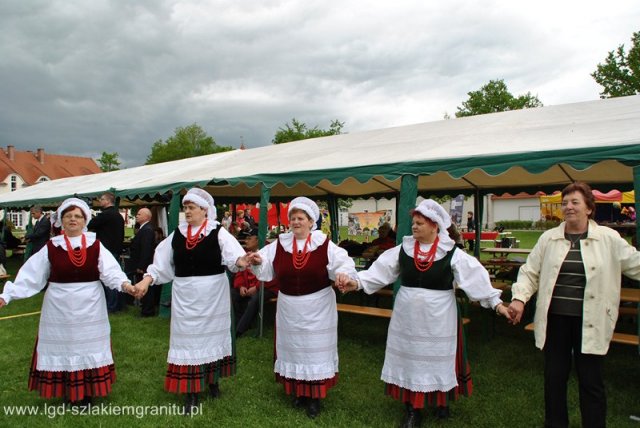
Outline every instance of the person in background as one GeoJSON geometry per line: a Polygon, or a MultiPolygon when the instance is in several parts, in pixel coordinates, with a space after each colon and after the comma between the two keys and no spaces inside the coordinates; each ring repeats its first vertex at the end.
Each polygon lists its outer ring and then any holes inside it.
{"type": "MultiPolygon", "coordinates": [[[[241,337],[251,326],[258,312],[260,304],[260,294],[259,292],[260,282],[251,271],[247,269],[236,273],[234,277],[233,287],[231,290],[231,294],[236,320],[236,337],[241,337]]],[[[248,233],[240,237],[244,242],[244,248],[249,253],[254,252],[259,250],[258,241],[258,228],[252,230],[248,233]]],[[[264,301],[277,297],[278,291],[277,281],[271,281],[264,284],[264,301]]]]}
{"type": "MultiPolygon", "coordinates": [[[[139,227],[131,241],[130,248],[130,257],[127,262],[126,271],[136,283],[142,280],[143,274],[147,271],[147,267],[153,262],[154,252],[156,245],[156,240],[155,229],[151,222],[152,218],[152,212],[147,208],[140,208],[136,214],[136,223],[139,227]]],[[[141,317],[151,317],[155,315],[155,303],[159,298],[161,291],[161,285],[154,288],[140,300],[141,310],[141,317]]]]}
{"type": "MultiPolygon", "coordinates": [[[[472,211],[468,211],[467,216],[467,232],[474,232],[475,230],[475,222],[474,215],[472,211]]],[[[468,244],[469,252],[473,252],[475,247],[475,239],[470,239],[469,241],[468,239],[468,244]]]]}
{"type": "Polygon", "coordinates": [[[103,397],[109,394],[116,379],[115,368],[111,348],[109,319],[102,284],[114,289],[131,293],[135,291],[113,256],[96,238],[94,233],[84,231],[91,212],[87,204],[78,198],[69,198],[63,202],[57,210],[57,226],[62,226],[64,234],[53,237],[41,250],[28,259],[19,271],[14,282],[8,281],[0,298],[0,308],[14,300],[33,296],[49,284],[43,300],[38,333],[29,376],[29,390],[37,390],[42,398],[63,398],[66,402],[90,405],[93,397],[103,397]]]}
{"type": "MultiPolygon", "coordinates": [[[[335,283],[342,292],[364,289],[367,294],[371,294],[400,278],[401,285],[396,295],[388,333],[384,364],[381,378],[386,384],[385,393],[405,404],[406,412],[402,427],[418,427],[422,419],[421,409],[440,392],[454,400],[459,386],[456,370],[456,350],[462,337],[457,331],[460,325],[454,287],[454,282],[470,299],[479,301],[483,308],[491,308],[499,314],[508,317],[509,313],[499,298],[502,291],[492,288],[488,273],[477,259],[458,249],[446,230],[452,225],[449,215],[436,201],[430,199],[422,202],[410,213],[412,217],[412,236],[404,237],[401,244],[383,253],[368,270],[360,271],[356,280],[339,274],[335,283]]],[[[438,406],[447,405],[439,401],[438,406]]]]}
{"type": "Polygon", "coordinates": [[[515,325],[520,322],[526,303],[537,293],[534,327],[536,347],[544,351],[544,367],[545,427],[569,427],[567,385],[573,361],[578,378],[579,398],[582,427],[606,427],[606,398],[603,378],[604,362],[616,324],[620,302],[621,274],[636,280],[640,279],[640,253],[614,230],[597,224],[594,220],[596,207],[592,189],[586,183],[575,182],[562,189],[562,211],[565,219],[560,225],[543,233],[520,269],[516,281],[512,286],[512,301],[509,307],[515,325]]]}
{"type": "Polygon", "coordinates": [[[355,264],[346,251],[336,245],[315,227],[321,211],[316,203],[305,197],[297,197],[289,204],[288,215],[292,232],[280,234],[276,240],[250,256],[253,272],[259,280],[266,281],[277,279],[280,289],[276,314],[275,372],[277,381],[283,385],[287,395],[294,395],[293,407],[306,407],[307,417],[314,419],[321,411],[320,400],[326,397],[328,390],[337,384],[338,376],[337,326],[338,319],[335,293],[330,283],[339,272],[355,279],[355,264]]]}
{"type": "MultiPolygon", "coordinates": [[[[107,192],[100,196],[99,201],[102,211],[88,223],[88,230],[96,233],[96,237],[113,256],[116,260],[120,260],[124,238],[124,220],[115,206],[115,194],[107,192]]],[[[108,312],[113,313],[122,309],[122,304],[121,295],[117,291],[105,286],[104,288],[106,299],[108,312]]]]}
{"type": "Polygon", "coordinates": [[[230,212],[229,211],[225,211],[224,215],[221,221],[221,226],[228,230],[229,230],[230,227],[233,220],[230,212]]]}
{"type": "Polygon", "coordinates": [[[30,209],[31,217],[36,220],[31,232],[27,233],[24,238],[30,247],[29,256],[30,257],[39,251],[46,244],[50,237],[51,231],[51,224],[49,218],[44,214],[41,206],[35,205],[30,209]]]}
{"type": "Polygon", "coordinates": [[[236,359],[234,341],[231,332],[231,310],[230,287],[226,269],[236,272],[245,268],[248,262],[246,253],[235,238],[218,223],[213,197],[203,189],[191,188],[184,197],[183,204],[186,222],[181,222],[177,228],[156,247],[154,258],[142,280],[136,284],[137,297],[145,296],[151,284],[161,284],[172,281],[170,345],[168,355],[168,365],[165,381],[165,391],[177,394],[185,394],[185,413],[190,414],[199,403],[199,395],[208,385],[210,397],[215,398],[220,397],[219,378],[233,376],[236,370],[236,359]]]}

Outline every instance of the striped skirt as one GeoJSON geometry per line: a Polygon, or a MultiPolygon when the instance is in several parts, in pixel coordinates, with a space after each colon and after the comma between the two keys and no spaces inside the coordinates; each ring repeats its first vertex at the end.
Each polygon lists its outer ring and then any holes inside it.
{"type": "Polygon", "coordinates": [[[185,393],[198,393],[206,390],[209,384],[217,383],[220,378],[233,376],[236,372],[236,356],[232,355],[213,362],[200,365],[182,365],[168,364],[167,374],[165,378],[165,390],[169,392],[178,394],[185,393]]]}
{"type": "Polygon", "coordinates": [[[336,385],[338,381],[338,374],[337,372],[333,378],[315,381],[309,381],[286,378],[276,373],[276,381],[284,386],[285,393],[288,395],[292,395],[296,397],[309,397],[313,399],[323,399],[326,397],[328,390],[336,385]]]}
{"type": "Polygon", "coordinates": [[[451,401],[457,400],[460,394],[467,397],[471,395],[473,390],[473,384],[471,376],[471,370],[467,355],[465,331],[462,325],[462,319],[458,311],[458,333],[456,351],[456,359],[455,368],[458,385],[448,391],[417,392],[391,384],[385,384],[385,395],[389,395],[394,399],[402,402],[409,403],[415,408],[423,408],[427,405],[433,407],[444,406],[448,406],[451,401]]]}
{"type": "Polygon", "coordinates": [[[77,371],[42,371],[37,369],[37,352],[34,348],[29,376],[28,387],[30,391],[37,390],[42,398],[63,398],[68,401],[73,402],[80,401],[86,398],[93,397],[106,397],[111,391],[112,385],[116,380],[116,374],[114,364],[97,368],[79,370],[77,371]]]}

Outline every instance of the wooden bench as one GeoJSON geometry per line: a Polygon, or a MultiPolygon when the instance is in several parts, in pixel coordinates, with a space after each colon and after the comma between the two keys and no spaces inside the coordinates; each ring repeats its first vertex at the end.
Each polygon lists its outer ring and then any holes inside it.
{"type": "MultiPolygon", "coordinates": [[[[640,339],[638,335],[628,334],[624,333],[614,332],[611,341],[613,343],[628,345],[639,346],[640,344],[640,339]]],[[[534,323],[531,323],[527,325],[525,327],[525,331],[534,331],[534,323]]]]}
{"type": "MultiPolygon", "coordinates": [[[[392,309],[387,309],[381,308],[364,306],[347,304],[337,303],[337,310],[340,312],[356,314],[373,316],[385,318],[390,318],[392,313],[392,309]]],[[[466,325],[470,323],[470,318],[462,318],[463,325],[466,325]]]]}

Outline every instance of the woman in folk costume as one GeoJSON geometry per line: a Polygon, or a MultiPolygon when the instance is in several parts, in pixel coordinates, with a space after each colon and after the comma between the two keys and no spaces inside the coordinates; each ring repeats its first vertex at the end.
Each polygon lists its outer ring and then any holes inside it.
{"type": "Polygon", "coordinates": [[[458,345],[458,314],[455,295],[454,283],[467,294],[470,299],[479,301],[483,307],[492,308],[498,313],[508,317],[508,312],[499,297],[501,292],[492,287],[488,273],[476,259],[458,248],[448,235],[447,230],[451,223],[449,216],[439,204],[432,200],[425,200],[412,211],[412,236],[404,237],[402,244],[388,250],[379,257],[368,270],[358,272],[357,281],[339,275],[336,282],[342,292],[364,289],[369,295],[400,278],[401,286],[397,293],[389,329],[381,379],[386,383],[385,393],[405,403],[407,411],[402,426],[407,427],[419,426],[422,418],[420,411],[425,405],[425,401],[438,401],[437,392],[448,393],[449,398],[456,398],[451,392],[458,387],[456,372],[456,349],[458,345]]]}
{"type": "Polygon", "coordinates": [[[116,377],[110,342],[110,327],[102,284],[115,290],[133,293],[134,289],[112,255],[96,238],[94,233],[86,232],[86,225],[91,215],[88,205],[80,199],[70,197],[61,204],[56,213],[56,227],[62,226],[64,233],[53,238],[39,251],[27,260],[18,273],[15,281],[6,283],[4,293],[0,295],[0,308],[14,299],[28,298],[36,294],[49,284],[43,299],[39,329],[29,377],[29,390],[39,390],[40,397],[48,398],[61,397],[67,402],[89,405],[93,397],[103,397],[109,394],[116,377]]]}
{"type": "Polygon", "coordinates": [[[283,384],[287,395],[293,395],[295,407],[306,407],[307,416],[314,418],[320,413],[320,399],[325,398],[328,390],[336,384],[338,379],[337,318],[336,297],[330,281],[340,272],[354,279],[356,274],[354,263],[345,250],[336,245],[322,232],[315,230],[320,208],[313,201],[305,197],[299,197],[292,200],[288,209],[291,232],[279,235],[278,239],[252,255],[253,270],[258,279],[264,281],[279,280],[280,288],[276,316],[275,370],[277,382],[283,384]]]}
{"type": "Polygon", "coordinates": [[[198,403],[198,394],[208,386],[211,397],[216,398],[220,395],[218,379],[235,374],[236,360],[231,331],[231,308],[229,283],[225,268],[234,272],[244,268],[247,262],[244,249],[233,236],[216,221],[216,210],[213,198],[203,189],[191,188],[182,200],[186,221],[182,224],[156,247],[153,264],[148,266],[146,275],[136,286],[138,297],[143,296],[151,284],[160,284],[173,281],[172,291],[170,347],[168,355],[168,368],[165,380],[165,389],[169,392],[186,395],[185,411],[189,414],[198,403]]]}

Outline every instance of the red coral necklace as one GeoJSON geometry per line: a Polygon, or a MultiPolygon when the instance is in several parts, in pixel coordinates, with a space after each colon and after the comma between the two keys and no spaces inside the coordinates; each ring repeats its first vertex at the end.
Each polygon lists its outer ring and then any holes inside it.
{"type": "Polygon", "coordinates": [[[73,265],[77,267],[81,267],[85,264],[87,255],[86,242],[86,236],[82,233],[81,244],[81,248],[78,250],[73,249],[71,243],[66,234],[63,234],[64,238],[67,248],[67,253],[70,260],[73,265]]]}
{"type": "Polygon", "coordinates": [[[293,235],[293,246],[292,250],[293,254],[293,265],[295,269],[299,270],[305,267],[309,259],[310,254],[308,250],[311,238],[311,234],[309,234],[305,242],[302,252],[298,253],[297,239],[293,235]]]}
{"type": "Polygon", "coordinates": [[[196,234],[192,236],[192,227],[189,223],[187,230],[187,235],[185,245],[187,250],[191,250],[197,246],[204,238],[204,234],[202,233],[206,226],[209,219],[206,219],[197,231],[196,234]]]}
{"type": "Polygon", "coordinates": [[[432,267],[434,261],[439,241],[439,237],[437,236],[431,247],[428,251],[424,252],[420,250],[420,244],[418,240],[415,241],[414,248],[414,262],[415,266],[420,272],[424,272],[428,270],[432,267]]]}

